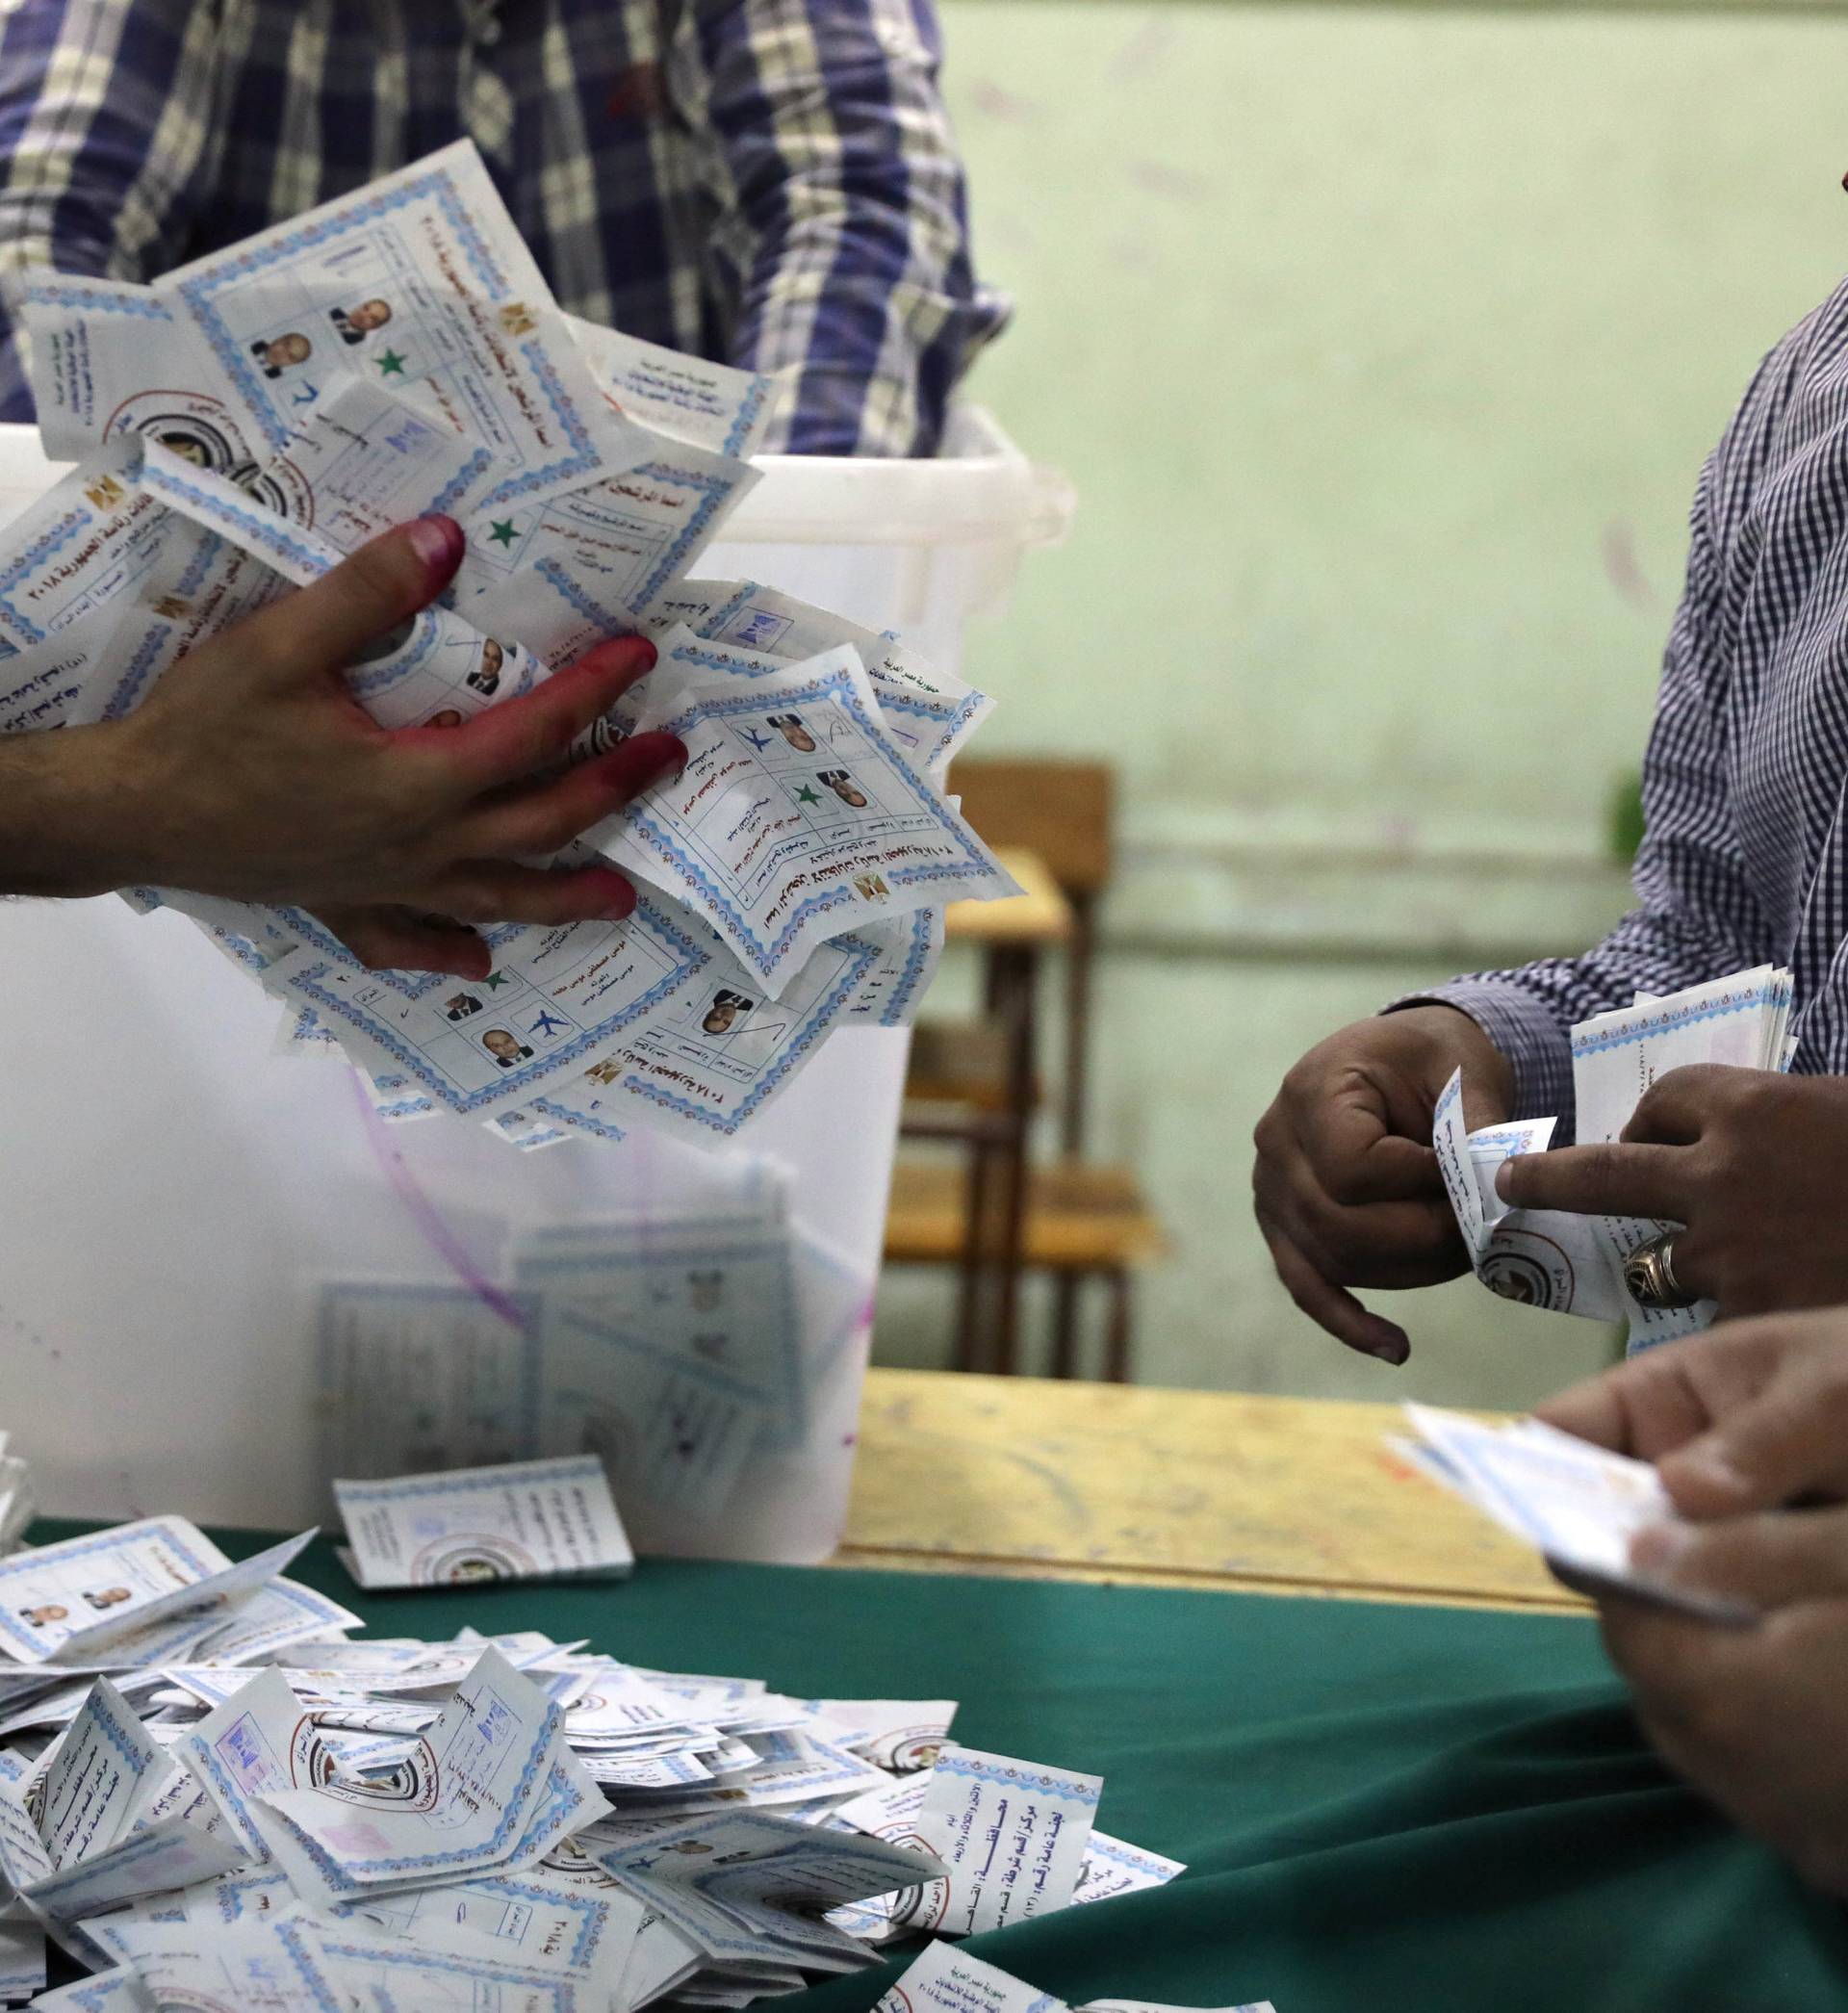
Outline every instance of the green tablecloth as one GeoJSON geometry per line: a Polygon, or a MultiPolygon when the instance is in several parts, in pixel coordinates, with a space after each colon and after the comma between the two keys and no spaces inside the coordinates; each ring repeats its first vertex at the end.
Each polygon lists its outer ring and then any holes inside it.
{"type": "MultiPolygon", "coordinates": [[[[1103,1829],[1188,1862],[1191,1871],[1168,1888],[1023,1923],[968,1947],[1036,1984],[1074,2000],[1108,1994],[1212,2007],[1270,1996],[1282,2013],[1814,2013],[1848,2007],[1848,1912],[1805,1892],[1769,1853],[1732,1833],[1662,1770],[1643,1745],[1588,1622],[1554,1616],[984,1579],[645,1561],[626,1586],[361,1597],[319,1542],[297,1571],[387,1633],[440,1639],[466,1623],[487,1632],[532,1626],[654,1666],[760,1676],[798,1695],[951,1696],[962,1701],[955,1734],[969,1744],[1104,1774],[1103,1829]]],[[[777,2002],[789,2013],[862,2013],[894,1974],[889,1967],[777,2002]]],[[[218,1534],[240,1555],[257,1540],[218,1534]]]]}

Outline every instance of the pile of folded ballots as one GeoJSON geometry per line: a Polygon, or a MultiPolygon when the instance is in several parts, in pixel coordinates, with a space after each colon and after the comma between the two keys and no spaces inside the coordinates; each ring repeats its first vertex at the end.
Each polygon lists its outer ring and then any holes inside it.
{"type": "Polygon", "coordinates": [[[22,2000],[45,1987],[48,1939],[60,1968],[92,1974],[36,2001],[69,2008],[515,2005],[533,2013],[617,2013],[653,2003],[730,2008],[876,1963],[895,1938],[955,1937],[1164,1883],[1183,1869],[1095,1829],[1101,1778],[953,1745],[954,1701],[806,1699],[775,1694],[758,1679],[641,1669],[593,1646],[530,1633],[437,1640],[356,1639],[357,1617],[287,1574],[306,1536],[233,1564],[190,1522],[162,1515],[0,1559],[0,1999],[22,2000]]]}

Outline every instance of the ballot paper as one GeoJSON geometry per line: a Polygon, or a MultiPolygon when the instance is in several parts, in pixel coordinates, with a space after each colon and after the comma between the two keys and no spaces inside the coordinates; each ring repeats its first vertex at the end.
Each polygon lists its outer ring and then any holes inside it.
{"type": "Polygon", "coordinates": [[[108,1679],[98,1679],[90,1690],[76,1717],[43,1759],[33,1782],[42,1812],[38,1826],[48,1858],[56,1869],[86,1860],[111,1845],[123,1829],[146,1779],[160,1768],[162,1751],[108,1679]]]}
{"type": "Polygon", "coordinates": [[[1687,1591],[1640,1571],[1630,1562],[1631,1542],[1646,1528],[1682,1526],[1651,1463],[1622,1457],[1529,1418],[1492,1426],[1458,1413],[1409,1404],[1404,1407],[1417,1438],[1392,1438],[1388,1444],[1420,1472],[1469,1502],[1505,1530],[1537,1547],[1550,1562],[1600,1587],[1639,1594],[1714,1620],[1735,1622],[1751,1619],[1750,1612],[1734,1601],[1687,1591]]]}
{"type": "Polygon", "coordinates": [[[327,1281],[318,1292],[317,1402],[322,1472],[372,1481],[396,1474],[486,1467],[518,1460],[537,1453],[529,1365],[536,1302],[515,1293],[491,1295],[453,1282],[327,1281]]]}
{"type": "MultiPolygon", "coordinates": [[[[826,942],[774,998],[742,968],[699,916],[653,895],[639,903],[634,917],[658,917],[680,958],[675,983],[659,986],[585,1070],[549,1082],[529,1102],[535,1116],[596,1138],[621,1137],[624,1126],[638,1124],[706,1142],[732,1140],[785,1088],[828,1033],[862,1015],[862,1003],[888,953],[859,932],[826,942]]],[[[882,1024],[899,1024],[882,1013],[882,1024]]]]}
{"type": "MultiPolygon", "coordinates": [[[[933,1942],[923,1951],[878,2002],[874,2013],[1194,2013],[1193,2009],[1117,1999],[1089,2000],[1075,2006],[950,1945],[933,1942]]],[[[1270,2000],[1219,2009],[1212,2013],[1276,2013],[1270,2000]]]]}
{"type": "MultiPolygon", "coordinates": [[[[1495,1190],[1495,1172],[1511,1156],[1548,1149],[1556,1121],[1546,1118],[1468,1130],[1462,1114],[1463,1083],[1460,1070],[1448,1083],[1433,1112],[1433,1146],[1449,1198],[1476,1276],[1500,1297],[1600,1321],[1627,1320],[1631,1352],[1706,1328],[1718,1310],[1710,1301],[1683,1309],[1646,1308],[1625,1290],[1624,1263],[1638,1248],[1678,1226],[1645,1219],[1507,1208],[1495,1190]]],[[[1790,972],[1768,965],[1665,996],[1640,995],[1632,1006],[1595,1017],[1570,1030],[1579,1144],[1618,1140],[1645,1092],[1662,1075],[1684,1065],[1707,1064],[1773,1071],[1787,1069],[1795,1048],[1790,1030],[1792,993],[1790,972]]]]}
{"type": "Polygon", "coordinates": [[[845,644],[854,648],[861,658],[879,704],[882,725],[915,765],[940,780],[950,760],[992,710],[992,700],[956,677],[934,669],[895,632],[883,633],[757,581],[689,580],[679,584],[668,611],[706,640],[730,644],[765,658],[784,662],[801,661],[845,644]]]}
{"type": "Polygon", "coordinates": [[[955,1700],[825,1700],[809,1701],[811,1710],[883,1769],[907,1772],[932,1768],[946,1742],[958,1709],[955,1700]]]}
{"type": "Polygon", "coordinates": [[[718,455],[747,459],[756,452],[775,409],[775,382],[770,376],[694,357],[567,315],[567,324],[600,388],[622,412],[667,436],[718,455]]]}
{"type": "Polygon", "coordinates": [[[374,1481],[334,1481],[333,1487],[349,1538],[351,1570],[366,1587],[464,1585],[504,1580],[627,1577],[635,1563],[600,1460],[591,1455],[374,1481]]]}
{"type": "Polygon", "coordinates": [[[204,339],[232,392],[273,449],[282,447],[302,408],[353,377],[386,385],[493,452],[500,469],[480,506],[489,509],[559,494],[631,461],[647,440],[603,400],[471,143],[459,142],[366,188],[179,270],[155,287],[204,339]]]}
{"type": "MultiPolygon", "coordinates": [[[[10,528],[0,553],[0,732],[41,732],[126,718],[192,651],[397,522],[436,511],[462,521],[467,554],[450,594],[350,669],[350,690],[382,728],[450,727],[523,695],[599,640],[629,631],[678,636],[712,660],[664,667],[580,742],[582,757],[644,724],[682,729],[699,745],[696,799],[664,783],[598,838],[653,890],[628,922],[489,931],[492,992],[365,968],[311,916],[169,890],[124,890],[135,906],[184,914],[280,1002],[294,1054],[341,1047],[388,1123],[468,1116],[524,1152],[655,1126],[708,1144],[733,1138],[791,1081],[836,1025],[909,1023],[936,967],[945,900],[1014,891],[939,787],[948,757],[988,710],[987,697],[931,667],[908,645],[753,582],[687,582],[702,554],[748,489],[779,384],[561,315],[469,142],[146,285],[33,272],[9,283],[27,338],[46,452],[81,462],[10,528]]],[[[596,852],[574,847],[553,864],[586,865],[596,852]]]]}
{"type": "Polygon", "coordinates": [[[1017,894],[1018,886],[886,733],[860,657],[846,644],[797,665],[747,671],[718,647],[668,642],[637,727],[673,733],[688,747],[686,768],[589,836],[615,862],[703,914],[748,971],[776,996],[820,944],[861,922],[908,912],[929,902],[1017,894]]]}
{"type": "Polygon", "coordinates": [[[1074,1905],[1088,1904],[1164,1885],[1185,1871],[1185,1864],[1093,1830],[1089,1840],[1071,1900],[1074,1905]]]}
{"type": "Polygon", "coordinates": [[[805,1422],[802,1353],[791,1232],[783,1222],[742,1223],[729,1232],[670,1215],[613,1224],[602,1238],[516,1250],[516,1279],[541,1305],[536,1384],[537,1431],[542,1447],[601,1446],[622,1486],[658,1505],[700,1505],[707,1514],[721,1511],[759,1443],[796,1445],[805,1422]]]}
{"type": "Polygon", "coordinates": [[[32,2002],[35,2007],[46,2009],[46,2013],[156,2013],[156,2004],[150,1989],[134,1970],[121,1967],[81,1982],[45,1993],[32,2002]]]}
{"type": "Polygon", "coordinates": [[[192,1822],[195,1799],[188,1783],[172,1794],[174,1770],[123,1695],[105,1678],[91,1684],[68,1723],[24,1782],[6,1784],[0,1826],[0,1862],[9,1880],[40,1915],[72,1919],[145,1893],[216,1876],[241,1864],[241,1854],[229,1843],[212,1838],[208,1824],[192,1822]]]}
{"type": "Polygon", "coordinates": [[[132,594],[155,564],[172,529],[162,504],[139,483],[140,447],[126,445],[98,452],[65,476],[6,528],[6,563],[0,567],[0,642],[15,652],[40,644],[111,602],[132,594]]]}
{"type": "Polygon", "coordinates": [[[243,486],[270,509],[314,530],[344,555],[397,525],[424,514],[464,515],[474,495],[484,489],[497,461],[489,450],[449,429],[379,383],[354,378],[296,416],[277,454],[243,486]]]}
{"type": "Polygon", "coordinates": [[[1117,1999],[1100,1999],[1087,2001],[1073,2009],[1073,2013],[1277,2013],[1271,2001],[1246,2002],[1237,2006],[1218,2009],[1198,2009],[1182,2007],[1168,2003],[1117,1999]]]}
{"type": "Polygon", "coordinates": [[[893,1882],[942,1874],[938,1860],[864,1837],[839,1834],[763,1813],[747,1812],[693,1820],[600,1852],[601,1863],[693,1941],[717,1955],[744,1959],[774,1957],[782,1945],[797,1948],[818,1970],[858,1969],[862,1946],[821,1919],[827,1910],[892,1888],[893,1882]]]}
{"type": "Polygon", "coordinates": [[[8,1656],[36,1665],[62,1654],[73,1640],[91,1638],[93,1625],[112,1623],[122,1629],[180,1592],[189,1593],[231,1567],[231,1561],[189,1521],[175,1517],[154,1517],[81,1538],[15,1554],[0,1562],[0,1646],[8,1656]]]}
{"type": "Polygon", "coordinates": [[[43,1992],[47,1979],[45,1932],[34,1920],[9,1920],[0,1922],[0,2000],[14,2004],[43,1992]]]}
{"type": "MultiPolygon", "coordinates": [[[[1186,1870],[1183,1863],[1091,1830],[1068,1905],[1082,1905],[1167,1884],[1186,1870]]],[[[929,1848],[920,1820],[931,1793],[932,1773],[928,1768],[838,1806],[824,1821],[834,1826],[863,1830],[891,1844],[929,1848]]],[[[872,1943],[881,1943],[904,1933],[923,1910],[928,1915],[950,1898],[942,1885],[909,1896],[881,1897],[831,1913],[829,1920],[872,1943]]]]}
{"type": "Polygon", "coordinates": [[[712,539],[758,478],[749,463],[673,445],[664,455],[537,505],[491,512],[472,524],[469,548],[454,588],[458,607],[475,627],[518,639],[552,666],[568,662],[609,635],[646,627],[677,579],[712,539]]]}
{"type": "Polygon", "coordinates": [[[256,1791],[249,1816],[270,1851],[303,1897],[328,1903],[355,1898],[369,1889],[428,1884],[495,1867],[517,1871],[537,1861],[557,1840],[581,1827],[602,1806],[594,1785],[564,1742],[562,1711],[490,1644],[430,1730],[412,1744],[401,1767],[378,1780],[341,1773],[305,1787],[256,1791]]]}
{"type": "MultiPolygon", "coordinates": [[[[418,972],[376,971],[365,967],[305,911],[278,912],[302,949],[265,971],[274,994],[315,1016],[378,1081],[398,1081],[449,1112],[491,1119],[517,1111],[594,1136],[620,1137],[627,1125],[645,1123],[702,1141],[732,1138],[785,1087],[818,1043],[842,1019],[881,952],[853,936],[823,944],[777,1000],[768,997],[698,916],[652,896],[623,921],[500,927],[486,933],[496,967],[480,983],[418,972]]],[[[592,857],[579,849],[566,856],[573,865],[592,857]]]]}
{"type": "Polygon", "coordinates": [[[574,1980],[585,1990],[590,2003],[606,2002],[617,1991],[648,1909],[639,1897],[618,1890],[599,1894],[537,1872],[512,1876],[490,1876],[441,1889],[421,1889],[353,1904],[354,1918],[437,1952],[468,1954],[574,1980]]]}
{"type": "Polygon", "coordinates": [[[950,1870],[902,1921],[944,1935],[962,1936],[992,1930],[1069,1904],[1079,1885],[1103,1779],[950,1744],[939,1753],[916,1824],[917,1834],[950,1870]]]}

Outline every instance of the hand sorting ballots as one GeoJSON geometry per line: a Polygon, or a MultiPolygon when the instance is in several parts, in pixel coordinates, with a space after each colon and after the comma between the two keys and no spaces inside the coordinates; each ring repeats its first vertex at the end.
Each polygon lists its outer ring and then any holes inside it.
{"type": "Polygon", "coordinates": [[[1779,1849],[1816,1886],[1848,1895],[1848,1312],[1835,1309],[1742,1321],[1649,1352],[1555,1398],[1537,1411],[1542,1420],[1612,1451],[1657,1462],[1660,1481],[1683,1522],[1643,1531],[1632,1543],[1632,1564],[1667,1585],[1737,1603],[1758,1617],[1744,1627],[1719,1626],[1660,1604],[1604,1591],[1596,1598],[1611,1659],[1632,1688],[1643,1727],[1664,1757],[1742,1826],[1779,1849]]]}
{"type": "Polygon", "coordinates": [[[1686,1227],[1674,1233],[1675,1277],[1690,1296],[1715,1299],[1726,1317],[1848,1303],[1848,1248],[1833,1171],[1848,1168],[1848,1078],[1794,1075],[1705,1064],[1666,1071],[1644,1095],[1618,1141],[1520,1155],[1505,1162],[1496,1176],[1498,1193],[1513,1207],[1664,1220],[1686,1227]]]}
{"type": "Polygon", "coordinates": [[[1442,1282],[1470,1269],[1431,1147],[1433,1109],[1451,1073],[1462,1068],[1467,1122],[1474,1128],[1504,1121],[1513,1103],[1510,1065],[1473,1019],[1450,1007],[1431,1003],[1374,1017],[1342,1029],[1313,1048],[1292,1070],[1255,1130],[1254,1202],[1258,1221],[1281,1279],[1299,1309],[1349,1348],[1396,1364],[1410,1354],[1405,1329],[1362,1306],[1350,1287],[1406,1288],[1442,1282]]]}
{"type": "Polygon", "coordinates": [[[622,918],[635,907],[635,889],[625,876],[603,865],[561,870],[535,865],[684,764],[685,750],[671,735],[639,735],[575,767],[562,766],[573,740],[654,666],[654,646],[640,636],[603,642],[533,691],[454,726],[381,730],[352,698],[341,674],[372,643],[438,598],[464,556],[464,533],[449,518],[429,516],[374,539],[313,584],[295,590],[196,650],[163,680],[143,706],[120,722],[8,739],[0,756],[0,865],[7,891],[70,896],[145,883],[312,909],[367,965],[485,977],[493,960],[472,924],[622,918]]]}

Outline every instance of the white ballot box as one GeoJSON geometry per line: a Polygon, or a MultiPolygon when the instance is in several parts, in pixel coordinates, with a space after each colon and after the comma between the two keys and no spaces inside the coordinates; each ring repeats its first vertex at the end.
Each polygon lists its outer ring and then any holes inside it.
{"type": "MultiPolygon", "coordinates": [[[[767,1155],[789,1171],[789,1214],[808,1250],[826,1249],[830,1277],[800,1291],[800,1392],[763,1433],[739,1434],[710,1469],[636,1504],[633,1478],[659,1469],[661,1436],[725,1430],[670,1403],[598,1438],[638,1549],[808,1562],[833,1549],[844,1512],[907,1049],[904,1030],[844,1029],[736,1145],[710,1156],[655,1134],[520,1152],[466,1122],[382,1124],[343,1061],[276,1053],[277,1007],[178,916],[139,916],[114,896],[81,903],[11,902],[0,913],[0,1338],[10,1368],[4,1417],[33,1467],[46,1511],[116,1517],[155,1510],[291,1529],[327,1512],[329,1303],[422,1292],[435,1307],[378,1373],[377,1409],[417,1407],[419,1362],[463,1362],[480,1388],[449,1382],[455,1439],[424,1438],[423,1458],[489,1458],[465,1435],[527,1373],[499,1346],[519,1330],[515,1259],[550,1238],[568,1249],[575,1226],[678,1211],[676,1238],[700,1208],[750,1180],[739,1154],[767,1155]]],[[[945,669],[957,666],[965,624],[1003,604],[1025,548],[1062,533],[1070,504],[1062,479],[1030,464],[984,412],[963,409],[935,462],[776,458],[700,571],[760,580],[879,628],[900,627],[945,669]]],[[[54,475],[30,428],[0,426],[0,522],[35,497],[54,475]]]]}

